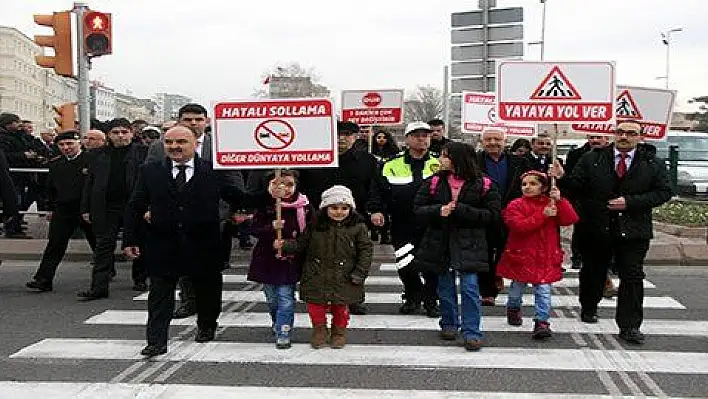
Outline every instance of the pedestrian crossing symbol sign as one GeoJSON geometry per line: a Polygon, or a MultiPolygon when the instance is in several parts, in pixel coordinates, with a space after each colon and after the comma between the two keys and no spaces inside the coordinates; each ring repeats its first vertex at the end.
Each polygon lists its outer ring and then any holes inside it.
{"type": "Polygon", "coordinates": [[[620,94],[617,99],[616,108],[616,114],[617,118],[626,119],[630,119],[639,120],[643,119],[642,115],[636,103],[629,90],[625,88],[620,94]]]}
{"type": "Polygon", "coordinates": [[[581,97],[578,91],[562,71],[559,66],[555,66],[542,81],[540,85],[536,89],[531,96],[530,99],[535,100],[580,100],[581,97]]]}

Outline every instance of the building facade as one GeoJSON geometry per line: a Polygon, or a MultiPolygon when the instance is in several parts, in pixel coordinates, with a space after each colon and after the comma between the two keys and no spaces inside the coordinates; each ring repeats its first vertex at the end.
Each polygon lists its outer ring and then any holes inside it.
{"type": "Polygon", "coordinates": [[[110,120],[116,118],[118,114],[117,111],[116,94],[114,90],[97,81],[93,81],[90,85],[90,110],[91,118],[103,121],[110,120]]]}
{"type": "Polygon", "coordinates": [[[157,116],[157,104],[152,99],[142,99],[131,96],[133,95],[116,93],[116,103],[117,115],[120,117],[125,117],[131,121],[138,120],[144,120],[150,123],[158,123],[162,120],[157,116]]]}
{"type": "Polygon", "coordinates": [[[15,28],[0,26],[0,112],[6,112],[15,113],[23,119],[31,120],[34,124],[37,132],[55,127],[53,106],[75,101],[77,97],[77,84],[73,79],[65,78],[57,75],[54,71],[37,66],[35,62],[35,55],[42,55],[42,49],[34,43],[31,39],[15,28]]]}
{"type": "Polygon", "coordinates": [[[158,122],[163,122],[177,118],[179,109],[185,105],[192,102],[192,99],[186,96],[177,94],[163,93],[158,93],[153,96],[153,100],[156,105],[156,117],[159,119],[158,122]]]}

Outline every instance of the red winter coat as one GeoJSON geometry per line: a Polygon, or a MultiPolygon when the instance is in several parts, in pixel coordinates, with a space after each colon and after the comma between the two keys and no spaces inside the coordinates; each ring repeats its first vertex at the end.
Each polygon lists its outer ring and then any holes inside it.
{"type": "Polygon", "coordinates": [[[497,275],[511,280],[535,284],[547,284],[562,280],[562,270],[563,252],[560,246],[560,239],[558,226],[566,226],[576,223],[579,219],[571,204],[564,197],[556,203],[557,213],[556,217],[548,217],[543,214],[543,210],[550,202],[550,198],[546,196],[539,196],[534,198],[523,197],[513,200],[502,212],[503,218],[509,229],[509,237],[497,267],[497,275]]]}

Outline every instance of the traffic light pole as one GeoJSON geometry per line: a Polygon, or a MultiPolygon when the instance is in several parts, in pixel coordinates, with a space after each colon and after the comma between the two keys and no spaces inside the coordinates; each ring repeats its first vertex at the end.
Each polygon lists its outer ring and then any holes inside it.
{"type": "Polygon", "coordinates": [[[89,60],[86,54],[84,46],[84,13],[88,10],[88,6],[84,3],[75,2],[73,10],[77,17],[77,36],[78,94],[78,107],[79,129],[81,137],[85,137],[90,127],[90,109],[89,76],[89,60]]]}

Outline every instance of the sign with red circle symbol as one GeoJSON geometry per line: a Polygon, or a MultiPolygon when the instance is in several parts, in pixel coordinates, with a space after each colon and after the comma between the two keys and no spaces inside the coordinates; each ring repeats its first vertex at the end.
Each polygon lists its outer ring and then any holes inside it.
{"type": "Polygon", "coordinates": [[[276,119],[269,119],[258,124],[254,132],[254,136],[257,144],[262,147],[269,150],[281,150],[286,148],[293,143],[295,136],[295,131],[291,124],[284,120],[276,119]]]}
{"type": "Polygon", "coordinates": [[[382,101],[382,98],[380,94],[375,92],[370,92],[368,93],[362,97],[362,103],[367,107],[376,107],[380,105],[382,101]]]}
{"type": "Polygon", "coordinates": [[[497,122],[497,116],[496,109],[497,108],[493,107],[489,109],[488,113],[488,117],[490,121],[490,122],[495,123],[497,122]]]}

